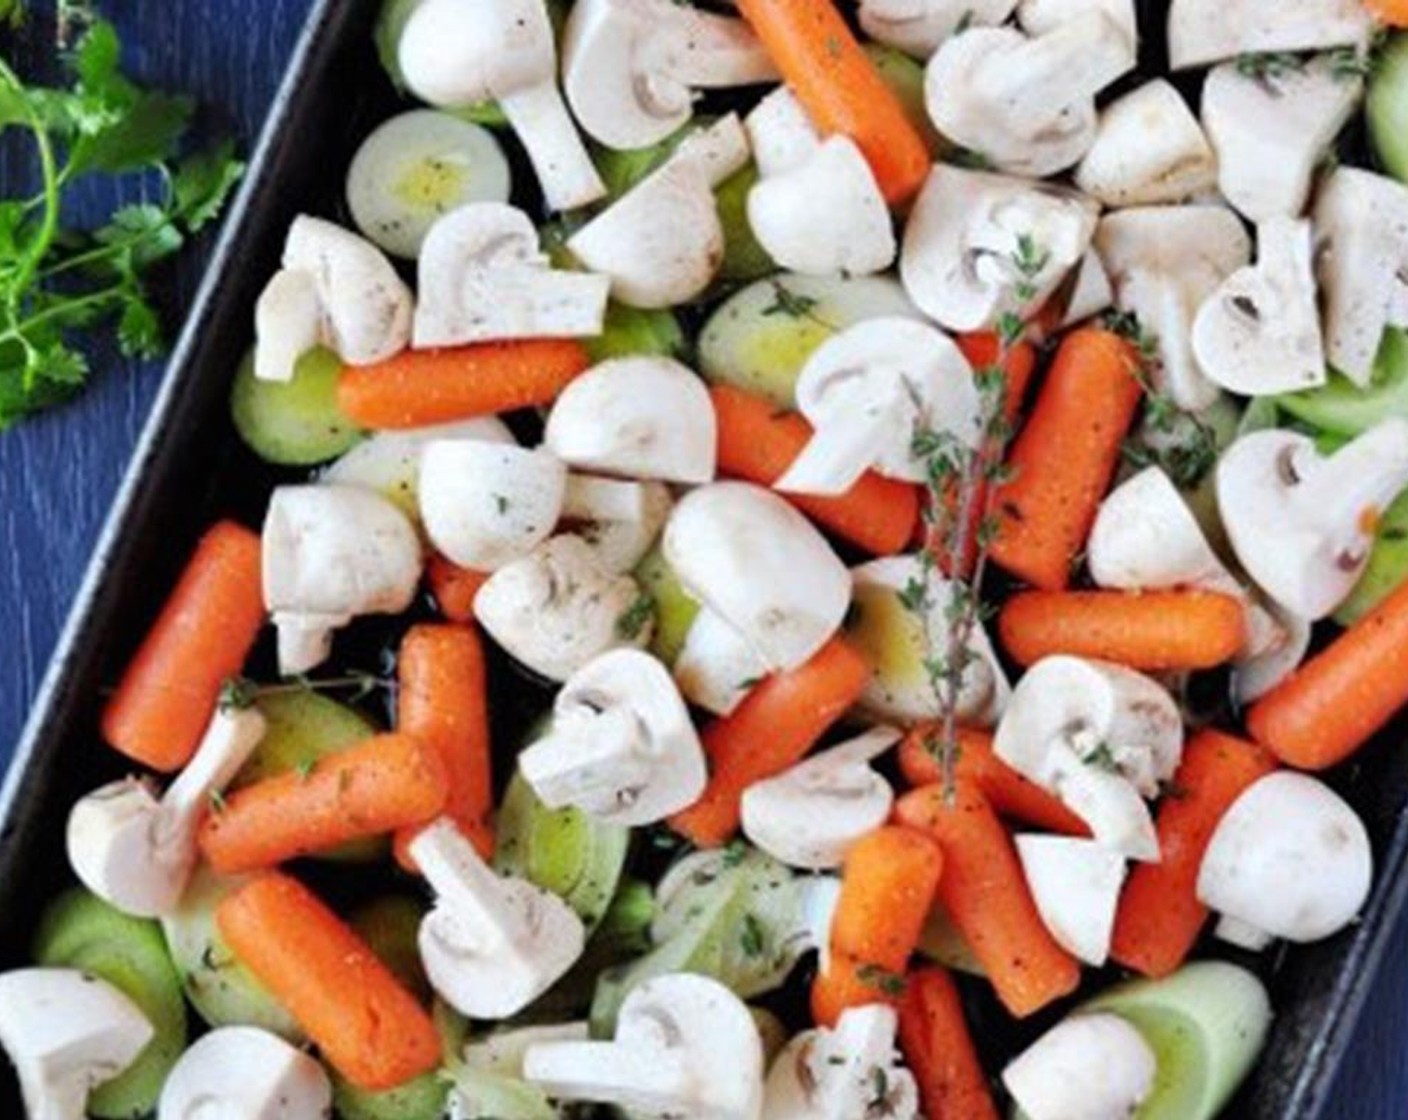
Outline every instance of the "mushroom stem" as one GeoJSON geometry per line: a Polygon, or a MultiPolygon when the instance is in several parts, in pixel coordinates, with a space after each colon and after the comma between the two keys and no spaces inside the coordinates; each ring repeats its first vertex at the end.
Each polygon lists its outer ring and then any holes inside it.
{"type": "Polygon", "coordinates": [[[435,825],[413,841],[415,862],[435,893],[438,903],[453,914],[456,939],[466,946],[479,951],[489,951],[515,941],[523,917],[507,904],[499,876],[484,862],[435,825]]]}
{"type": "Polygon", "coordinates": [[[748,139],[738,115],[730,114],[706,128],[693,133],[680,144],[670,162],[691,165],[699,169],[711,189],[716,188],[746,165],[751,157],[748,139]]]}
{"type": "MultiPolygon", "coordinates": [[[[820,495],[839,495],[849,490],[894,442],[904,419],[903,380],[898,376],[884,385],[879,393],[867,400],[852,400],[844,411],[847,422],[818,425],[810,441],[773,488],[781,491],[820,495]]],[[[871,388],[874,382],[858,381],[856,387],[863,390],[871,388]]]]}
{"type": "Polygon", "coordinates": [[[601,198],[607,191],[577,130],[555,81],[550,80],[500,96],[499,105],[527,151],[531,162],[538,173],[546,203],[553,210],[573,209],[601,198]]]}
{"type": "Polygon", "coordinates": [[[161,800],[156,835],[158,843],[181,843],[187,847],[197,825],[197,810],[207,803],[212,791],[221,790],[232,781],[264,736],[268,724],[257,708],[222,708],[216,712],[192,759],[171,784],[161,800]]]}
{"type": "Polygon", "coordinates": [[[1295,504],[1310,518],[1331,525],[1347,549],[1362,553],[1367,525],[1371,525],[1408,483],[1408,421],[1390,418],[1375,426],[1329,458],[1321,459],[1310,444],[1301,449],[1301,455],[1293,455],[1285,466],[1301,480],[1293,491],[1295,504]]]}
{"type": "Polygon", "coordinates": [[[1084,16],[1070,20],[1049,33],[1032,38],[1011,51],[990,57],[979,78],[985,96],[1000,104],[1013,119],[1045,123],[1044,127],[1061,130],[1061,120],[1069,106],[1089,99],[1130,68],[1129,42],[1117,25],[1102,11],[1093,11],[1084,16]]]}
{"type": "Polygon", "coordinates": [[[1275,940],[1274,935],[1250,923],[1228,915],[1221,915],[1215,929],[1217,938],[1227,943],[1252,952],[1261,952],[1275,940]]]}
{"type": "Polygon", "coordinates": [[[571,805],[603,805],[609,808],[649,779],[652,767],[642,753],[648,745],[639,718],[627,708],[614,707],[598,712],[590,712],[583,718],[557,719],[552,732],[525,749],[518,759],[521,772],[545,805],[552,810],[571,805]]]}
{"type": "Polygon", "coordinates": [[[566,520],[594,522],[637,522],[645,520],[649,514],[647,507],[648,495],[645,486],[640,482],[603,478],[572,473],[568,475],[563,499],[561,517],[566,520]]]}

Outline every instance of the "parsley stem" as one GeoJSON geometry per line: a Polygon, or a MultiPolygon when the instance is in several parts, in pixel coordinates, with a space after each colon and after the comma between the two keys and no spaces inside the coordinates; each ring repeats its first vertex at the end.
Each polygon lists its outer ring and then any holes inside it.
{"type": "Polygon", "coordinates": [[[46,129],[25,94],[24,85],[5,60],[0,57],[0,79],[18,95],[17,102],[22,108],[27,126],[34,135],[43,184],[42,197],[43,210],[38,229],[26,248],[19,267],[6,283],[8,289],[7,310],[11,323],[10,335],[23,328],[23,323],[17,329],[15,322],[19,312],[19,300],[28,288],[51,246],[58,229],[59,215],[59,181],[53,150],[46,129]]]}
{"type": "Polygon", "coordinates": [[[0,339],[17,337],[53,318],[71,316],[75,310],[97,305],[122,297],[126,290],[126,282],[119,282],[109,287],[56,305],[15,322],[1,335],[0,339]]]}

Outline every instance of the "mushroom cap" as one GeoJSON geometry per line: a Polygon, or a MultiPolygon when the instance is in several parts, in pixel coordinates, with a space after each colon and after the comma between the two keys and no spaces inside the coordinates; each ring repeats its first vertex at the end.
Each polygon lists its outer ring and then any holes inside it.
{"type": "Polygon", "coordinates": [[[1043,921],[1057,943],[1080,960],[1095,967],[1103,967],[1108,957],[1121,890],[1125,877],[1126,866],[1123,854],[1090,839],[1044,834],[1018,834],[1014,839],[1028,885],[1043,921]]]}
{"type": "Polygon", "coordinates": [[[898,1014],[893,1007],[876,1003],[846,1009],[832,1029],[820,1028],[800,1033],[784,1048],[771,1065],[766,1084],[763,1113],[767,1120],[818,1120],[835,1117],[865,1117],[869,1120],[920,1120],[919,1091],[914,1077],[897,1059],[898,1014]]]}
{"type": "Polygon", "coordinates": [[[200,1120],[220,1110],[244,1120],[281,1120],[298,1117],[323,1117],[332,1107],[332,1087],[321,1063],[270,1032],[247,1026],[226,1026],[209,1032],[191,1045],[170,1072],[163,1087],[157,1114],[158,1120],[200,1120]]]}
{"type": "Polygon", "coordinates": [[[687,631],[683,645],[672,667],[673,674],[682,694],[693,704],[720,717],[730,715],[758,682],[769,673],[768,665],[745,638],[729,623],[713,610],[701,607],[687,631]]]}
{"type": "Polygon", "coordinates": [[[675,502],[669,488],[662,482],[628,482],[569,474],[562,518],[592,549],[599,566],[607,572],[622,574],[632,572],[649,552],[661,533],[675,502]],[[603,487],[628,488],[639,493],[630,516],[618,516],[597,498],[603,487]]]}
{"type": "Polygon", "coordinates": [[[553,30],[543,0],[419,0],[406,22],[398,46],[398,64],[408,88],[420,98],[439,107],[459,107],[505,96],[552,79],[555,70],[556,52],[553,30]]]}
{"type": "Polygon", "coordinates": [[[1004,23],[1017,5],[1017,0],[861,0],[859,14],[860,26],[870,38],[911,55],[921,61],[927,61],[944,41],[953,35],[967,18],[969,26],[995,26],[1004,23]]]}
{"type": "Polygon", "coordinates": [[[1092,579],[1099,587],[1129,590],[1155,589],[1182,586],[1203,586],[1220,581],[1227,571],[1208,542],[1194,514],[1167,474],[1159,466],[1151,466],[1130,477],[1109,493],[1100,505],[1087,545],[1087,562],[1092,579]]]}
{"type": "Polygon", "coordinates": [[[1115,1013],[1080,1013],[1059,1023],[1008,1065],[1001,1079],[1028,1120],[1121,1120],[1138,1114],[1138,1108],[1152,1093],[1158,1068],[1154,1052],[1137,1029],[1115,1013]]]}
{"type": "Polygon", "coordinates": [[[1202,860],[1196,891],[1202,903],[1254,929],[1297,943],[1327,938],[1352,922],[1369,895],[1374,863],[1369,838],[1362,821],[1340,797],[1320,781],[1302,774],[1282,770],[1262,778],[1242,793],[1219,822],[1202,860]]]}
{"type": "Polygon", "coordinates": [[[1372,17],[1358,0],[1296,0],[1269,8],[1252,0],[1173,0],[1168,9],[1168,41],[1171,66],[1176,70],[1197,67],[1247,54],[1305,51],[1357,45],[1367,42],[1374,28],[1372,17]]]}
{"type": "Polygon", "coordinates": [[[1064,329],[1081,323],[1110,308],[1114,301],[1114,293],[1110,278],[1098,253],[1088,248],[1076,266],[1060,328],[1064,329]]]}
{"type": "Polygon", "coordinates": [[[1052,31],[1060,25],[1093,9],[1100,10],[1119,26],[1132,45],[1136,45],[1139,37],[1135,0],[1021,0],[1017,7],[1017,21],[1029,35],[1040,35],[1052,31]]]}
{"type": "Polygon", "coordinates": [[[304,269],[279,269],[270,279],[256,301],[254,369],[256,378],[263,381],[288,382],[293,378],[298,359],[318,344],[323,323],[322,304],[316,274],[304,269]]]}
{"type": "Polygon", "coordinates": [[[1232,679],[1233,694],[1240,704],[1247,705],[1269,692],[1299,667],[1309,650],[1312,638],[1312,623],[1276,606],[1270,613],[1277,630],[1270,643],[1253,649],[1235,665],[1232,679]]]}

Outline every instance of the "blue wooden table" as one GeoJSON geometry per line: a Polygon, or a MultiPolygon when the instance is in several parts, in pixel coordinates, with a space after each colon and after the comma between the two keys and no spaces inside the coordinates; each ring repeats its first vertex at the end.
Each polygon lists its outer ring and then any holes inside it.
{"type": "MultiPolygon", "coordinates": [[[[0,766],[8,758],[155,390],[161,370],[156,366],[113,363],[102,369],[92,389],[75,404],[0,435],[0,644],[0,766]]],[[[101,7],[118,25],[129,48],[129,66],[145,83],[189,91],[201,102],[206,122],[234,133],[247,150],[260,125],[308,5],[308,0],[106,0],[101,7]]],[[[1406,1120],[1408,1106],[1408,930],[1401,931],[1369,1007],[1338,1091],[1334,1120],[1406,1120]]],[[[209,238],[185,254],[168,286],[169,303],[178,310],[193,288],[209,238]]],[[[29,61],[46,53],[42,23],[24,37],[22,57],[29,61]]],[[[0,163],[0,188],[13,181],[0,163]]]]}

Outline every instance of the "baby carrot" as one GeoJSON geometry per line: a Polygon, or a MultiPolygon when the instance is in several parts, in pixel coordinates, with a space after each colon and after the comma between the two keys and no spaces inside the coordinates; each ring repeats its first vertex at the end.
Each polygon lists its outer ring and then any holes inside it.
{"type": "Polygon", "coordinates": [[[1204,853],[1221,818],[1245,789],[1275,768],[1275,760],[1260,747],[1209,728],[1196,734],[1188,743],[1169,792],[1156,815],[1161,862],[1136,864],[1122,892],[1113,935],[1112,955],[1121,965],[1155,978],[1167,976],[1181,966],[1198,937],[1209,911],[1197,899],[1196,884],[1204,853]]]}
{"type": "MultiPolygon", "coordinates": [[[[486,860],[493,854],[494,836],[489,817],[493,807],[493,797],[485,658],[481,640],[472,626],[424,624],[412,627],[403,638],[398,656],[397,730],[435,749],[443,762],[449,791],[443,811],[486,860]]],[[[436,817],[436,813],[413,825],[400,827],[395,836],[395,855],[404,868],[416,870],[408,849],[421,827],[436,817]]]]}
{"type": "Polygon", "coordinates": [[[551,403],[574,378],[588,367],[590,360],[584,348],[574,340],[529,340],[430,350],[407,350],[375,365],[343,368],[336,390],[340,409],[355,422],[366,429],[412,428],[551,403]]]}
{"type": "Polygon", "coordinates": [[[332,848],[351,839],[383,833],[434,817],[445,804],[448,783],[445,765],[437,749],[404,735],[379,735],[321,760],[310,772],[291,771],[238,790],[206,817],[199,832],[200,848],[216,871],[228,874],[264,868],[295,857],[332,848]]]}
{"type": "Polygon", "coordinates": [[[1246,724],[1252,736],[1290,766],[1319,771],[1345,760],[1385,725],[1408,700],[1408,582],[1404,583],[1377,607],[1250,708],[1246,724]]]}
{"type": "Polygon", "coordinates": [[[1010,573],[1043,590],[1064,590],[1119,460],[1121,445],[1141,399],[1137,352],[1127,340],[1108,330],[1089,327],[1075,330],[1064,338],[1027,422],[1013,446],[1007,462],[1015,474],[996,494],[998,532],[991,548],[992,558],[1010,573]]]}
{"type": "MultiPolygon", "coordinates": [[[[717,420],[718,444],[718,470],[723,474],[769,487],[782,477],[813,436],[811,426],[797,413],[780,413],[766,399],[731,386],[719,386],[710,389],[717,420]]],[[[908,544],[918,520],[919,488],[868,471],[844,494],[830,497],[787,493],[782,496],[821,525],[868,552],[883,555],[901,552],[908,544]]]]}
{"type": "Polygon", "coordinates": [[[206,532],[102,713],[102,733],[107,742],[122,753],[159,771],[170,772],[181,768],[190,760],[215,710],[223,684],[239,674],[264,621],[259,536],[237,523],[222,520],[206,532]]]}
{"type": "Polygon", "coordinates": [[[869,163],[884,196],[891,205],[904,204],[916,194],[931,166],[931,157],[925,141],[857,41],[832,0],[739,0],[738,6],[815,125],[824,135],[845,134],[855,141],[869,163]]]}
{"type": "Polygon", "coordinates": [[[834,1025],[846,1010],[877,1003],[895,1004],[905,991],[905,976],[901,973],[889,972],[873,964],[834,951],[830,954],[826,969],[815,976],[810,993],[810,1006],[813,1022],[823,1025],[834,1025]]]}
{"type": "Polygon", "coordinates": [[[840,638],[833,639],[801,667],[769,677],[752,690],[735,712],[706,726],[701,737],[712,773],[702,798],[670,819],[671,827],[701,848],[722,846],[734,835],[740,824],[742,794],[751,784],[784,771],[806,755],[830,726],[845,713],[860,696],[870,675],[866,661],[840,638]]]}
{"type": "Polygon", "coordinates": [[[354,932],[297,880],[279,873],[266,873],[223,898],[216,912],[217,927],[233,953],[287,1010],[318,1046],[323,1058],[355,1086],[368,1091],[390,1089],[437,1067],[443,1054],[439,1034],[428,1014],[354,932]]]}
{"type": "Polygon", "coordinates": [[[999,631],[1004,648],[1018,664],[1028,666],[1050,655],[1064,654],[1110,661],[1144,671],[1207,669],[1231,661],[1245,644],[1245,617],[1242,605],[1231,596],[1199,590],[1138,591],[1037,591],[1018,594],[1007,601],[999,616],[999,631]]]}
{"type": "Polygon", "coordinates": [[[944,870],[937,893],[945,911],[981,962],[1001,1002],[1014,1017],[1023,1018],[1073,991],[1080,982],[1080,967],[1073,958],[1058,946],[1042,921],[1026,883],[1014,845],[994,811],[973,781],[959,780],[950,799],[941,785],[932,785],[909,793],[896,804],[896,821],[927,832],[938,840],[944,856],[944,870]]]}
{"type": "Polygon", "coordinates": [[[473,607],[475,596],[488,578],[488,573],[460,567],[439,553],[432,553],[428,562],[426,572],[427,583],[441,614],[450,621],[461,623],[472,622],[475,617],[473,607]]]}
{"type": "Polygon", "coordinates": [[[998,1120],[999,1115],[967,1025],[956,986],[947,971],[937,966],[926,966],[908,974],[905,994],[899,1005],[899,1041],[904,1057],[918,1084],[923,1113],[927,1120],[998,1120]]]}
{"type": "Polygon", "coordinates": [[[1366,0],[1366,7],[1373,16],[1382,23],[1395,27],[1403,27],[1408,28],[1408,0],[1366,0]]]}

